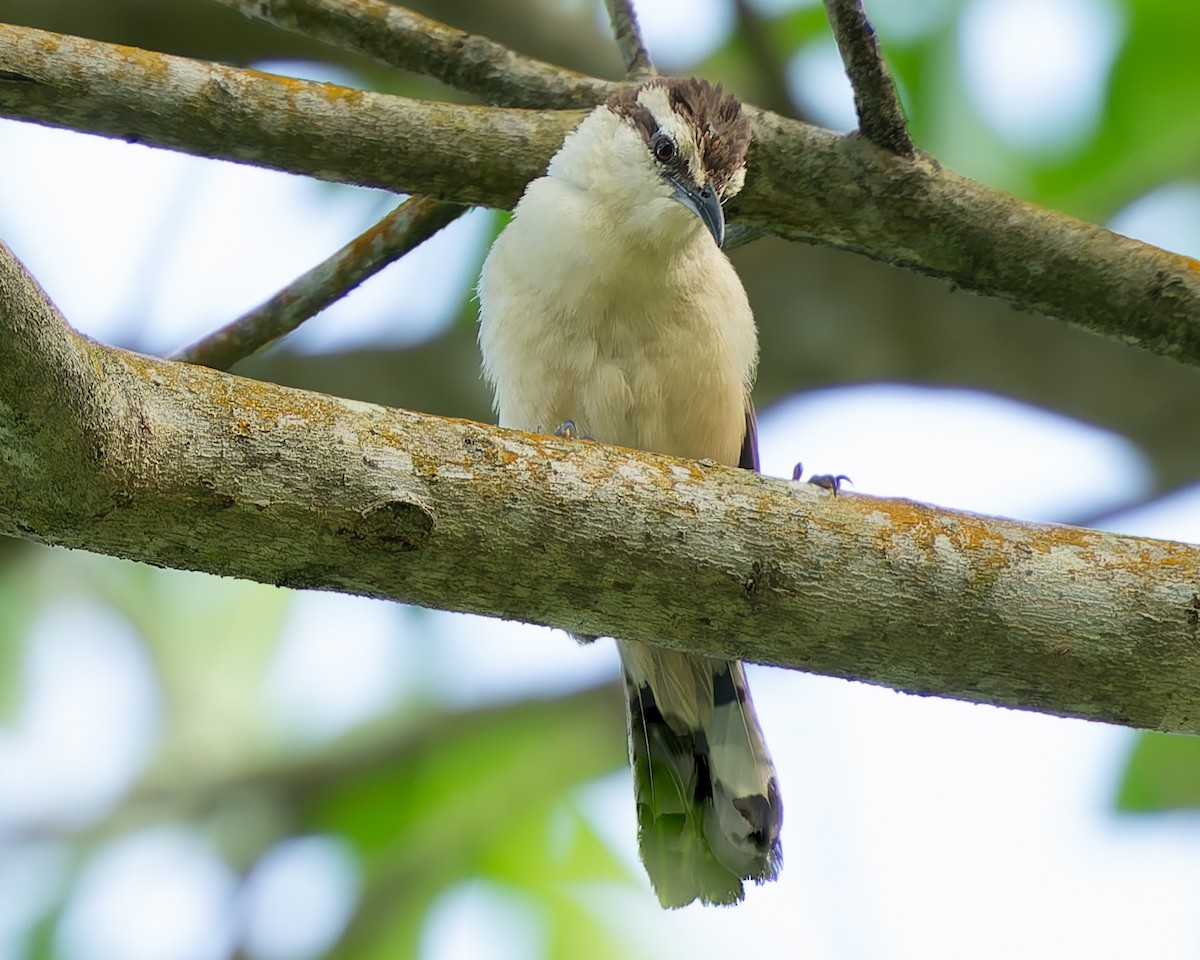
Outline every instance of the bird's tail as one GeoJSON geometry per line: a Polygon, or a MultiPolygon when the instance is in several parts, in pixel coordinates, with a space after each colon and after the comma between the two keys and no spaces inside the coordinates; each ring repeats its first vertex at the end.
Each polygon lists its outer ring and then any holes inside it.
{"type": "Polygon", "coordinates": [[[743,898],[743,880],[762,882],[775,878],[781,865],[780,829],[782,813],[776,775],[759,726],[740,662],[657,649],[634,641],[618,641],[625,677],[631,763],[633,768],[642,859],[663,907],[681,907],[695,900],[712,904],[733,904],[743,898]]]}

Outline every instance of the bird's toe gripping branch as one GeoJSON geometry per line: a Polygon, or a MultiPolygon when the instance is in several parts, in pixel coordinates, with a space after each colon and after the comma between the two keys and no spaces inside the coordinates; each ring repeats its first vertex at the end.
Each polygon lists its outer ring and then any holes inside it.
{"type": "MultiPolygon", "coordinates": [[[[836,496],[840,492],[842,483],[854,483],[846,474],[817,474],[810,476],[807,482],[829,491],[836,496]]],[[[803,466],[802,462],[797,462],[793,469],[792,478],[793,482],[799,482],[803,473],[803,466]]]]}

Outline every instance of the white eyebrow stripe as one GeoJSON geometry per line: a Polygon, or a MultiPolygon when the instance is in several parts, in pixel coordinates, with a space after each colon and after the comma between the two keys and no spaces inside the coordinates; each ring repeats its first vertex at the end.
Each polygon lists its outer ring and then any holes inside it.
{"type": "Polygon", "coordinates": [[[656,86],[645,87],[638,95],[638,102],[648,110],[656,122],[660,131],[671,137],[680,153],[693,180],[701,184],[708,179],[706,170],[704,171],[697,143],[696,131],[692,125],[672,109],[666,86],[656,86]]]}

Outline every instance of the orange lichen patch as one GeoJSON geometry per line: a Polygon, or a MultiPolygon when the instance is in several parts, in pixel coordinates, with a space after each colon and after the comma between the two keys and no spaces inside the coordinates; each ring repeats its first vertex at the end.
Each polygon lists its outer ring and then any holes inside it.
{"type": "Polygon", "coordinates": [[[1033,553],[1047,555],[1056,550],[1069,549],[1084,565],[1101,563],[1099,549],[1103,535],[1076,527],[1053,525],[1034,525],[964,513],[950,513],[906,500],[888,500],[854,497],[845,500],[885,520],[873,529],[873,537],[882,553],[893,552],[901,542],[918,550],[932,563],[945,562],[947,546],[966,563],[974,575],[994,576],[1033,553]]]}
{"type": "Polygon", "coordinates": [[[327,426],[335,423],[344,414],[337,400],[323,395],[252,380],[189,365],[158,359],[105,346],[100,348],[105,355],[118,358],[138,379],[186,391],[201,397],[214,407],[238,412],[241,422],[263,426],[285,419],[294,419],[327,426]]]}
{"type": "Polygon", "coordinates": [[[5,24],[0,24],[0,34],[14,34],[20,39],[33,36],[35,45],[48,54],[55,54],[59,52],[66,37],[57,34],[39,31],[24,30],[5,24]]]}
{"type": "Polygon", "coordinates": [[[1136,244],[1145,253],[1159,262],[1172,268],[1193,272],[1200,272],[1200,261],[1185,255],[1164,250],[1142,241],[1131,238],[1122,238],[1123,243],[1136,244]]]}
{"type": "Polygon", "coordinates": [[[360,106],[364,101],[374,98],[371,92],[335,84],[300,79],[257,70],[230,71],[229,76],[234,77],[250,75],[267,83],[275,84],[278,91],[289,100],[307,96],[323,100],[327,103],[353,107],[360,106]]]}
{"type": "Polygon", "coordinates": [[[136,70],[139,82],[159,83],[170,72],[172,58],[164,54],[135,47],[115,44],[111,46],[112,60],[119,59],[136,70]]]}
{"type": "Polygon", "coordinates": [[[1070,547],[1090,556],[1094,554],[1101,535],[1083,528],[1063,525],[1031,526],[1022,524],[1021,529],[1024,536],[1024,541],[1030,548],[1045,555],[1055,548],[1070,547]]]}
{"type": "MultiPolygon", "coordinates": [[[[898,499],[855,498],[854,504],[861,503],[864,511],[885,517],[887,522],[875,528],[875,538],[882,549],[888,549],[897,538],[904,538],[923,552],[933,553],[936,538],[950,534],[949,530],[930,509],[913,501],[898,499]]],[[[957,542],[958,537],[952,537],[952,542],[957,542]]]]}

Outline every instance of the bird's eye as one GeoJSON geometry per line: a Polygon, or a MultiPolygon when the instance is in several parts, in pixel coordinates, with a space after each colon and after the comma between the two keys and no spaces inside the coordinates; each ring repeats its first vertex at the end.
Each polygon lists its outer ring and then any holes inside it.
{"type": "Polygon", "coordinates": [[[654,143],[652,148],[655,157],[660,163],[667,164],[676,158],[676,145],[668,136],[660,136],[654,143]]]}

